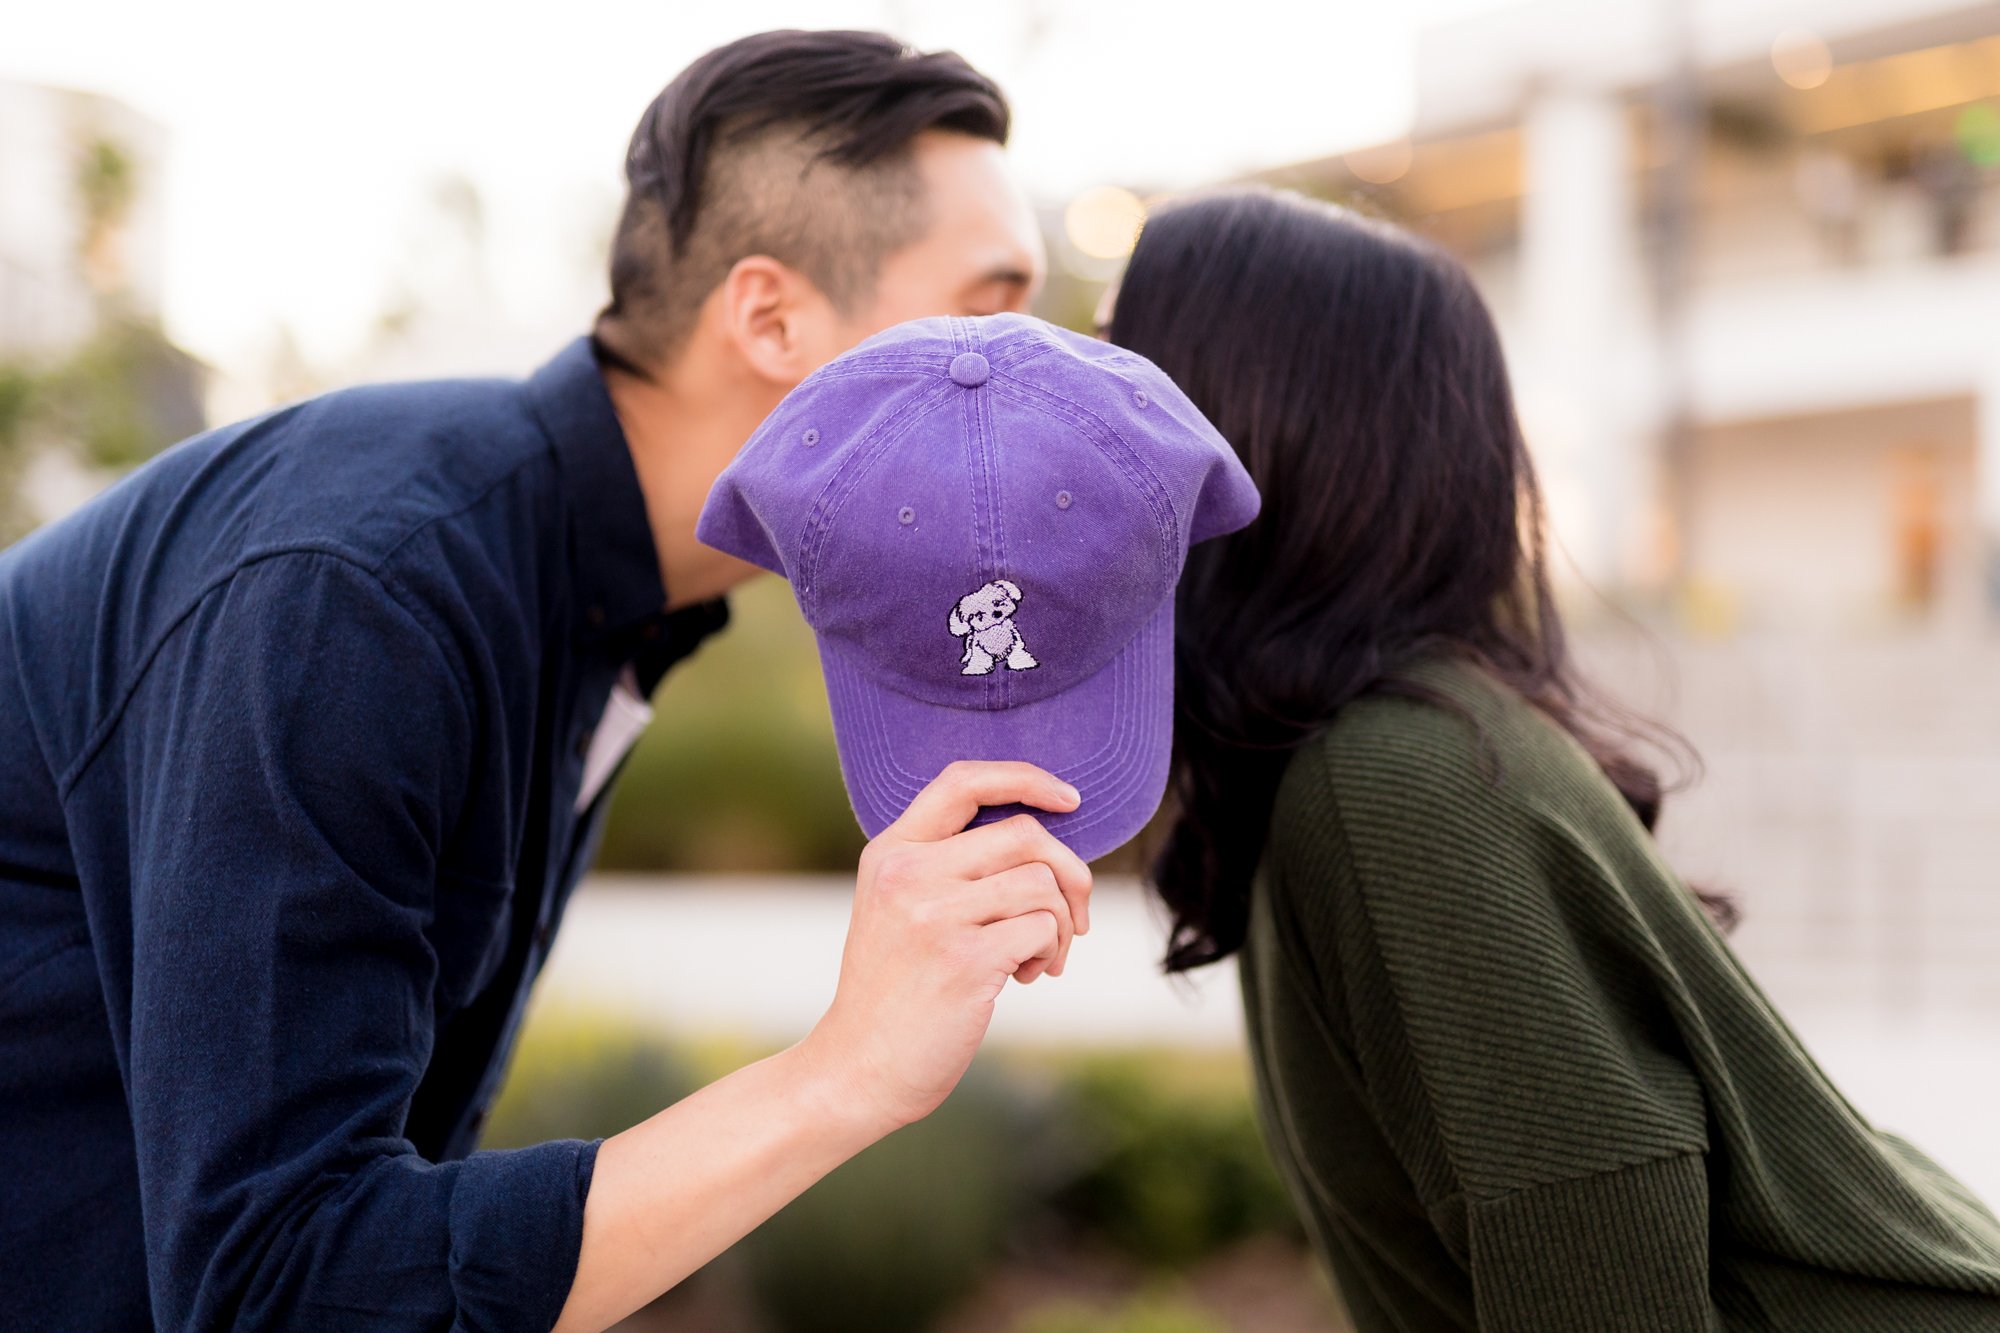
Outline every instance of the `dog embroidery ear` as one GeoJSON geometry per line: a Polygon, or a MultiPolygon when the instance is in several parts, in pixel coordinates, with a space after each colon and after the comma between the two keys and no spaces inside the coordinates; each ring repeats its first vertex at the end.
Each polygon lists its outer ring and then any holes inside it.
{"type": "Polygon", "coordinates": [[[948,629],[951,634],[957,636],[962,636],[969,633],[970,627],[963,618],[958,609],[955,606],[949,616],[948,629]]]}
{"type": "Polygon", "coordinates": [[[996,585],[1001,589],[1012,599],[1017,602],[1022,601],[1022,594],[1020,588],[1011,581],[999,580],[996,585]]]}

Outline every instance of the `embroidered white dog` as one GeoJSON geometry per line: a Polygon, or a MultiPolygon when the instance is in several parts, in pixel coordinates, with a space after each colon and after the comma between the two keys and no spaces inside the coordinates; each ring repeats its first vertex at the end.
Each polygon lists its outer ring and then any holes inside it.
{"type": "Polygon", "coordinates": [[[1022,597],[1020,587],[1009,581],[999,579],[959,599],[947,622],[950,633],[963,637],[962,676],[990,675],[998,660],[1012,670],[1026,670],[1036,668],[1038,661],[1029,653],[1011,617],[1022,597]]]}

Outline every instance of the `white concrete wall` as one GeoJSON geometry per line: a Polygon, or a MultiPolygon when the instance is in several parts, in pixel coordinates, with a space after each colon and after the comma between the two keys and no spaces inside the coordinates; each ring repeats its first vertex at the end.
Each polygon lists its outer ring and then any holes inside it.
{"type": "MultiPolygon", "coordinates": [[[[2000,1095],[2000,994],[1978,982],[1979,955],[2000,922],[1961,898],[1930,899],[1920,911],[1884,894],[1877,909],[1853,911],[1854,896],[1908,884],[1909,868],[1889,822],[1883,843],[1853,842],[1863,857],[1831,883],[1813,880],[1825,860],[1806,837],[1775,840],[1757,864],[1727,857],[1753,916],[1741,939],[1745,957],[1831,1078],[1866,1115],[1914,1140],[1989,1199],[2000,1201],[2000,1141],[1990,1133],[1990,1110],[2000,1095]],[[1936,988],[1912,983],[1929,950],[1948,951],[1947,975],[1936,988]]],[[[537,1011],[608,1013],[685,1038],[724,1033],[777,1047],[806,1034],[833,995],[848,916],[849,884],[839,879],[607,878],[588,881],[571,905],[537,994],[537,1011]]],[[[1107,880],[1093,896],[1093,933],[1076,943],[1066,975],[1006,989],[998,1002],[988,1044],[1081,1047],[1159,1046],[1234,1047],[1241,1041],[1241,1008],[1234,967],[1223,964],[1171,983],[1156,970],[1165,932],[1151,902],[1129,881],[1107,880]]],[[[1720,801],[1742,803],[1734,763],[1720,801]]],[[[1792,783],[1808,810],[1822,786],[1792,783]]],[[[1934,858],[1922,872],[1935,878],[1946,866],[1934,858]]]]}
{"type": "Polygon", "coordinates": [[[1638,256],[1631,128],[1622,100],[1587,88],[1549,86],[1534,99],[1523,125],[1526,185],[1517,276],[1518,308],[1503,316],[1518,341],[1512,358],[1523,418],[1547,487],[1554,524],[1579,572],[1595,586],[1614,589],[1643,581],[1656,532],[1649,507],[1658,489],[1653,448],[1659,414],[1650,301],[1638,256]]]}
{"type": "Polygon", "coordinates": [[[1730,619],[1750,628],[1787,626],[1867,632],[1913,625],[1976,624],[1983,611],[1978,573],[1983,548],[1975,497],[1976,458],[1973,400],[1960,397],[1902,405],[1719,424],[1702,432],[1694,450],[1689,573],[1707,597],[1725,599],[1730,619]],[[1922,520],[1935,523],[1935,591],[1929,608],[1905,604],[1904,565],[1912,556],[1909,530],[1922,520]]]}

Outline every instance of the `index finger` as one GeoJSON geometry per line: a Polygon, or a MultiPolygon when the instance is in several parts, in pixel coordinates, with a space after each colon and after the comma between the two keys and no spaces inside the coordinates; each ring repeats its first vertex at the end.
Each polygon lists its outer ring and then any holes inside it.
{"type": "Polygon", "coordinates": [[[1077,808],[1081,797],[1074,787],[1035,765],[1017,761],[958,761],[948,766],[922,790],[888,830],[905,841],[935,842],[963,831],[982,807],[1017,803],[1060,814],[1077,808]]]}
{"type": "Polygon", "coordinates": [[[1002,873],[1018,865],[1035,862],[1047,865],[1069,905],[1079,934],[1088,932],[1088,899],[1094,878],[1086,863],[1031,815],[1021,814],[1004,821],[961,832],[944,841],[945,864],[968,879],[977,880],[1002,873]]]}

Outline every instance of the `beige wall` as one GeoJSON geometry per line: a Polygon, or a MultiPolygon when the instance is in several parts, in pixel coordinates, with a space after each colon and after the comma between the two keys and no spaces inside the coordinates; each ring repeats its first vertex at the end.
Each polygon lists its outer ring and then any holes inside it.
{"type": "Polygon", "coordinates": [[[1974,406],[1970,397],[1717,425],[1703,430],[1692,457],[1689,570],[1717,618],[1743,627],[1860,628],[1917,621],[1943,625],[1972,624],[1978,616],[1974,406]]]}

